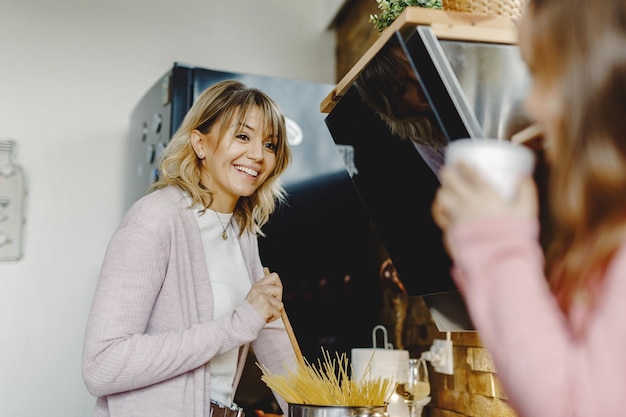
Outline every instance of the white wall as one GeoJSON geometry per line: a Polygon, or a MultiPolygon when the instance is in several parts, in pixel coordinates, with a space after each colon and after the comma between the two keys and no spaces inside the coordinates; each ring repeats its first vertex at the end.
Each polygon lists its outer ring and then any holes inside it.
{"type": "Polygon", "coordinates": [[[82,384],[80,365],[84,327],[104,250],[122,215],[124,144],[131,110],[143,94],[176,61],[214,69],[331,83],[335,80],[334,35],[326,28],[340,1],[247,0],[229,1],[205,0],[0,0],[0,138],[13,137],[18,143],[17,159],[27,174],[29,194],[23,260],[0,264],[0,416],[12,417],[31,416],[61,417],[90,416],[94,401],[82,384]]]}

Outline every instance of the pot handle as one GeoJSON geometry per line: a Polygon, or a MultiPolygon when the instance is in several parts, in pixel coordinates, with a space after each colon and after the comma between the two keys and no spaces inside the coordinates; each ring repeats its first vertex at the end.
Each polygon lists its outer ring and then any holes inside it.
{"type": "Polygon", "coordinates": [[[373,328],[372,333],[372,342],[373,348],[377,348],[377,331],[379,330],[382,332],[383,336],[383,348],[386,349],[393,349],[393,344],[389,343],[388,340],[388,336],[387,329],[382,325],[378,325],[373,328]]]}

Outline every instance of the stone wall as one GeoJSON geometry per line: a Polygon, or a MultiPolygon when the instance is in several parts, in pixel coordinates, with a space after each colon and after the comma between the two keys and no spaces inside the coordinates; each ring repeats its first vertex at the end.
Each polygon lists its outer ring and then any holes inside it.
{"type": "MultiPolygon", "coordinates": [[[[450,336],[453,344],[454,368],[453,376],[435,372],[431,365],[428,365],[432,401],[424,408],[423,417],[516,417],[516,413],[509,406],[504,392],[497,379],[497,372],[491,360],[489,353],[482,344],[478,332],[451,332],[450,336]]],[[[398,342],[391,331],[397,324],[394,318],[398,316],[393,306],[399,303],[383,303],[381,314],[381,324],[388,328],[391,342],[396,346],[409,350],[411,357],[418,357],[432,345],[434,339],[446,339],[447,334],[438,331],[422,298],[418,296],[408,298],[408,307],[403,330],[403,340],[398,342]]],[[[383,294],[390,301],[395,295],[383,294]]]]}
{"type": "Polygon", "coordinates": [[[334,26],[336,34],[337,53],[336,56],[336,81],[339,82],[343,77],[354,65],[375,41],[379,35],[378,32],[369,21],[369,16],[373,14],[378,14],[379,10],[375,0],[347,0],[335,19],[334,26]]]}

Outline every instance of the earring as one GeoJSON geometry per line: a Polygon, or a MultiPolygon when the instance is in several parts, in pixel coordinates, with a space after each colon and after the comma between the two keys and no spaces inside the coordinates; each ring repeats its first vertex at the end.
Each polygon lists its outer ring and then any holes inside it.
{"type": "Polygon", "coordinates": [[[199,153],[198,156],[198,158],[203,159],[205,158],[205,154],[203,153],[199,153]]]}

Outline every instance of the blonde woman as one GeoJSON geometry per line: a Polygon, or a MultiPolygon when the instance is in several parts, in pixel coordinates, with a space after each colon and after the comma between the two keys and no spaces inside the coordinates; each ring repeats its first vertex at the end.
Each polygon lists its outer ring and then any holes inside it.
{"type": "MultiPolygon", "coordinates": [[[[258,90],[228,79],[209,87],[196,100],[162,155],[159,178],[148,194],[133,205],[111,240],[105,255],[87,326],[82,370],[85,383],[90,393],[97,397],[94,416],[203,416],[238,417],[242,412],[233,401],[248,350],[252,346],[258,360],[274,372],[281,373],[296,366],[296,359],[281,319],[282,284],[276,272],[265,276],[258,249],[257,238],[272,212],[285,196],[279,178],[290,162],[283,114],[273,100],[258,90]]],[[[287,412],[285,401],[277,396],[278,404],[287,412]]]]}

